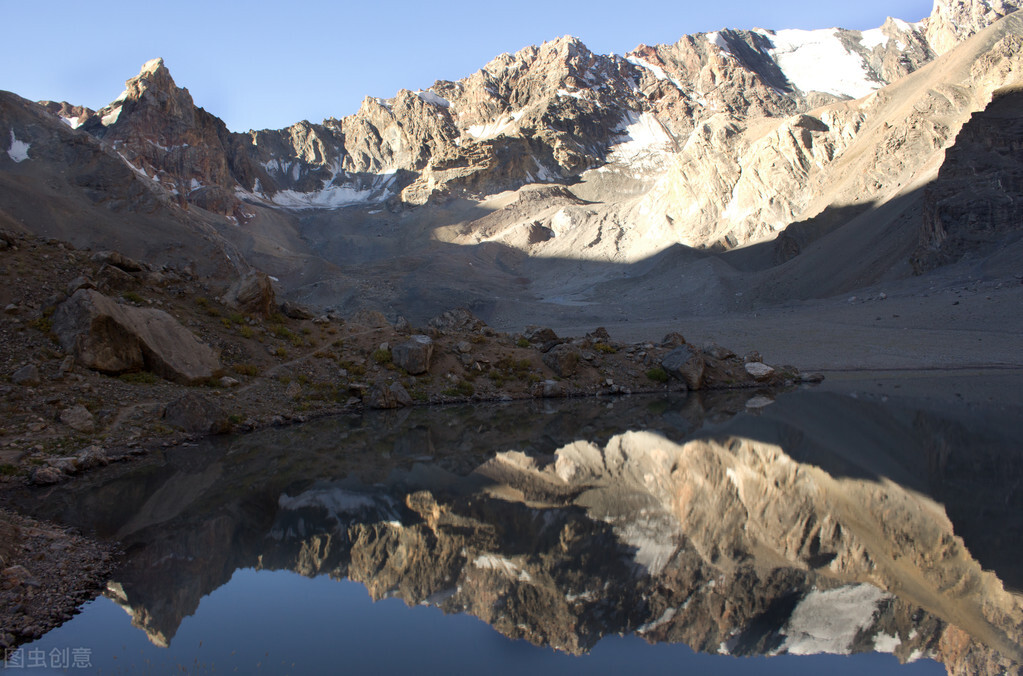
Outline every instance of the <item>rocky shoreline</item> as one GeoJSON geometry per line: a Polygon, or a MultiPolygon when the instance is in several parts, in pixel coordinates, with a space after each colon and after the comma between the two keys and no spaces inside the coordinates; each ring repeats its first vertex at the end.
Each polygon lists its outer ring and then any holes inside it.
{"type": "MultiPolygon", "coordinates": [[[[792,367],[770,367],[754,352],[741,357],[720,346],[690,346],[680,333],[669,333],[662,341],[628,344],[614,340],[600,327],[580,338],[562,338],[549,328],[531,327],[518,334],[499,333],[462,308],[446,312],[422,328],[369,310],[347,318],[276,300],[270,278],[253,271],[225,291],[186,270],[156,269],[113,252],[83,252],[64,242],[1,232],[0,343],[8,347],[0,357],[3,426],[0,430],[0,489],[26,483],[42,486],[60,483],[88,470],[214,434],[247,431],[345,412],[438,404],[748,387],[775,388],[806,380],[792,367]]],[[[113,560],[113,547],[6,510],[0,513],[0,527],[9,532],[2,567],[5,599],[0,642],[9,647],[34,638],[65,620],[79,604],[98,593],[113,560]]]]}

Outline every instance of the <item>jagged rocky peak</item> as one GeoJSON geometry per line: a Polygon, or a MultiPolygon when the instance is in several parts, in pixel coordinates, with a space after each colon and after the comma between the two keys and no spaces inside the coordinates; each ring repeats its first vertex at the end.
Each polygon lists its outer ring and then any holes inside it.
{"type": "Polygon", "coordinates": [[[932,12],[927,24],[926,35],[931,48],[938,54],[942,54],[952,49],[959,43],[987,27],[996,21],[1018,10],[1023,4],[1018,0],[935,0],[932,12]]]}

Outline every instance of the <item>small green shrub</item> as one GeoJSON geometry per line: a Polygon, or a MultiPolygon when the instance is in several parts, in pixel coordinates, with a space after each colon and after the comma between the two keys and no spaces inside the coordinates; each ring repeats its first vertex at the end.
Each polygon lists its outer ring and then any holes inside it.
{"type": "Polygon", "coordinates": [[[126,291],[122,293],[122,298],[126,300],[137,304],[141,304],[145,303],[145,299],[137,293],[132,291],[126,291]]]}
{"type": "Polygon", "coordinates": [[[138,372],[126,373],[120,375],[119,378],[122,382],[134,384],[145,384],[149,385],[159,383],[159,377],[154,373],[146,371],[142,371],[138,372]]]}
{"type": "Polygon", "coordinates": [[[253,377],[259,375],[259,368],[257,365],[249,363],[243,363],[239,364],[236,364],[231,367],[234,372],[238,374],[253,377]]]}
{"type": "Polygon", "coordinates": [[[612,354],[617,353],[618,349],[609,344],[603,342],[594,344],[594,349],[602,353],[608,354],[612,354]]]}
{"type": "Polygon", "coordinates": [[[390,350],[386,349],[378,349],[373,352],[372,357],[377,363],[382,365],[391,363],[392,359],[392,355],[390,350]]]}
{"type": "Polygon", "coordinates": [[[655,367],[646,371],[647,378],[658,383],[666,383],[669,379],[669,374],[661,367],[655,367]]]}
{"type": "Polygon", "coordinates": [[[516,341],[516,345],[520,348],[529,348],[531,344],[526,338],[521,337],[516,341]]]}

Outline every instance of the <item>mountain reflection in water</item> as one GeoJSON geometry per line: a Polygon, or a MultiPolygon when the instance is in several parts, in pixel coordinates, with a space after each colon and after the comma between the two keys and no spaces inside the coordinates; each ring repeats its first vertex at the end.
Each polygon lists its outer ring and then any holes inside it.
{"type": "MultiPolygon", "coordinates": [[[[420,409],[330,419],[211,441],[136,464],[110,467],[90,478],[47,492],[37,504],[37,513],[125,543],[126,558],[107,591],[156,645],[169,645],[183,620],[239,569],[283,570],[360,582],[375,600],[388,597],[476,616],[504,635],[572,654],[588,652],[607,635],[634,634],[652,643],[683,643],[700,652],[735,655],[891,653],[904,663],[924,658],[942,661],[950,673],[1018,673],[1023,662],[1022,533],[1023,415],[1011,406],[994,414],[969,407],[924,406],[803,389],[768,400],[737,392],[664,399],[632,398],[420,409]]],[[[282,627],[277,649],[287,651],[288,634],[302,627],[282,627]]]]}

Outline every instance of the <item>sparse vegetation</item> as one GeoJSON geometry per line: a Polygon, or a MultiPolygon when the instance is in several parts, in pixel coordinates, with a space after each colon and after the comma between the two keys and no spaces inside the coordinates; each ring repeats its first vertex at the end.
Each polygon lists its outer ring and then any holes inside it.
{"type": "Polygon", "coordinates": [[[386,349],[377,349],[372,353],[372,357],[377,363],[383,365],[392,363],[392,354],[390,350],[386,349]]]}
{"type": "Polygon", "coordinates": [[[645,375],[651,381],[659,383],[667,383],[669,379],[669,374],[661,367],[655,367],[646,371],[645,375]]]}
{"type": "Polygon", "coordinates": [[[151,385],[159,382],[160,378],[154,373],[147,371],[138,371],[140,372],[125,373],[120,375],[118,379],[126,383],[151,385]]]}
{"type": "Polygon", "coordinates": [[[133,291],[126,291],[121,294],[123,299],[133,303],[140,304],[145,304],[145,299],[141,295],[133,291]]]}
{"type": "Polygon", "coordinates": [[[613,346],[607,343],[600,342],[595,344],[593,346],[596,351],[606,354],[615,354],[618,350],[613,346]]]}
{"type": "Polygon", "coordinates": [[[238,374],[253,377],[257,376],[260,370],[257,365],[249,363],[238,363],[240,364],[235,364],[231,367],[234,372],[238,374]]]}
{"type": "Polygon", "coordinates": [[[531,344],[525,337],[520,337],[516,342],[516,346],[520,348],[529,348],[531,344]]]}
{"type": "Polygon", "coordinates": [[[469,398],[475,393],[475,386],[470,382],[463,380],[442,391],[442,395],[450,397],[469,398]]]}

